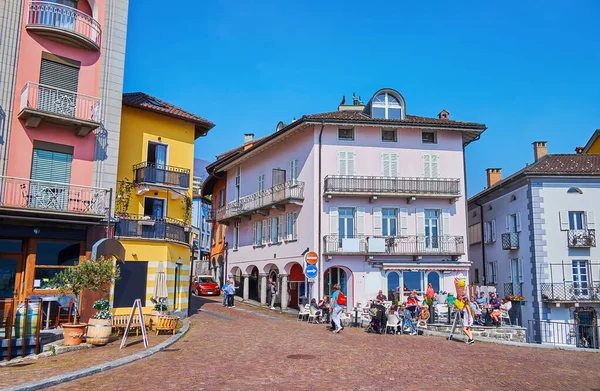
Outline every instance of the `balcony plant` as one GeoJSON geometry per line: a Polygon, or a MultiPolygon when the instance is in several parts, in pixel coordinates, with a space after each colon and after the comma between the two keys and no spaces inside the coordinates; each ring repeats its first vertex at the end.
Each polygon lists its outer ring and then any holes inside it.
{"type": "Polygon", "coordinates": [[[189,194],[190,193],[187,193],[183,196],[182,201],[184,208],[184,222],[186,230],[189,231],[189,227],[191,224],[193,207],[193,203],[192,199],[189,194]]]}
{"type": "Polygon", "coordinates": [[[81,262],[76,266],[67,268],[56,274],[49,282],[49,286],[57,290],[61,294],[75,294],[74,313],[74,322],[63,324],[63,330],[65,345],[77,345],[82,342],[87,324],[79,322],[79,308],[81,292],[85,289],[96,292],[101,292],[106,293],[110,287],[120,276],[120,271],[117,265],[113,265],[112,260],[101,257],[97,261],[87,260],[81,262]]]}
{"type": "Polygon", "coordinates": [[[116,194],[115,204],[116,208],[116,213],[121,216],[126,216],[129,214],[127,213],[129,206],[133,189],[133,183],[128,180],[128,178],[124,178],[124,180],[118,182],[116,194]]]}
{"type": "Polygon", "coordinates": [[[112,329],[112,320],[113,316],[109,309],[110,304],[108,300],[97,300],[92,307],[97,310],[97,311],[88,322],[88,329],[86,335],[86,342],[95,345],[107,345],[112,329]]]}

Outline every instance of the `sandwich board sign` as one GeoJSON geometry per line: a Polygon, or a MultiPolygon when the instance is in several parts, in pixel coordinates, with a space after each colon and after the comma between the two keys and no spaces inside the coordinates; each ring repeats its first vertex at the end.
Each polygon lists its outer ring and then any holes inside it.
{"type": "Polygon", "coordinates": [[[127,323],[121,343],[120,348],[121,350],[125,346],[126,340],[131,326],[134,318],[136,309],[138,310],[138,318],[139,326],[135,327],[140,327],[143,339],[144,348],[148,348],[148,339],[146,331],[144,318],[142,310],[141,301],[140,299],[136,299],[132,307],[127,323]]]}

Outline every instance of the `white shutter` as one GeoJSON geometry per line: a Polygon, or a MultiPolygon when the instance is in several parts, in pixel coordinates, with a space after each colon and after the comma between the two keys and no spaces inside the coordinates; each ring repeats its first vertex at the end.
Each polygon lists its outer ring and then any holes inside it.
{"type": "Polygon", "coordinates": [[[265,219],[262,223],[262,243],[269,243],[270,241],[269,219],[265,219]]]}
{"type": "Polygon", "coordinates": [[[496,224],[495,219],[492,219],[491,222],[491,241],[494,242],[496,241],[496,224]]]}
{"type": "Polygon", "coordinates": [[[586,215],[587,229],[590,230],[595,230],[595,211],[593,210],[588,210],[587,212],[586,210],[586,215]]]}
{"type": "Polygon", "coordinates": [[[329,231],[331,235],[338,235],[339,233],[339,220],[338,207],[332,207],[334,206],[330,207],[329,208],[329,223],[330,229],[329,231]]]}
{"type": "Polygon", "coordinates": [[[257,240],[257,223],[259,222],[254,222],[253,227],[253,241],[254,245],[258,245],[257,240]]]}
{"type": "Polygon", "coordinates": [[[430,158],[430,154],[423,153],[421,156],[422,162],[422,176],[426,178],[427,178],[431,177],[431,169],[430,158]]]}
{"type": "Polygon", "coordinates": [[[521,214],[520,212],[516,212],[516,232],[521,232],[521,214]]]}
{"type": "Polygon", "coordinates": [[[391,176],[390,175],[390,154],[385,152],[382,152],[380,156],[381,162],[381,175],[385,177],[391,176]]]}
{"type": "Polygon", "coordinates": [[[563,231],[569,230],[569,225],[568,212],[563,210],[561,210],[560,212],[559,210],[560,229],[563,231]]]}
{"type": "Polygon", "coordinates": [[[523,258],[519,258],[518,262],[519,270],[519,283],[523,283],[524,279],[523,269],[523,258]]]}
{"type": "Polygon", "coordinates": [[[489,243],[490,241],[489,232],[488,228],[490,223],[489,222],[485,222],[484,225],[484,243],[489,243]]]}
{"type": "Polygon", "coordinates": [[[416,209],[416,231],[417,235],[421,235],[421,236],[425,235],[425,219],[424,210],[423,208],[420,208],[416,209]]]}
{"type": "Polygon", "coordinates": [[[280,218],[280,235],[283,240],[288,240],[290,239],[287,226],[289,213],[285,214],[283,214],[280,218]]]}
{"type": "Polygon", "coordinates": [[[377,236],[381,236],[383,234],[382,231],[382,208],[373,208],[373,235],[377,236]]]}
{"type": "Polygon", "coordinates": [[[402,209],[399,209],[399,223],[400,227],[399,228],[399,232],[400,236],[407,236],[408,234],[408,209],[404,208],[400,208],[402,209]]]}
{"type": "Polygon", "coordinates": [[[513,259],[509,258],[508,261],[509,264],[507,268],[509,272],[508,273],[508,280],[511,284],[513,281],[512,273],[513,273],[512,267],[512,263],[513,259]]]}
{"type": "Polygon", "coordinates": [[[356,161],[356,153],[354,152],[347,152],[347,175],[355,175],[356,161]]]}
{"type": "Polygon", "coordinates": [[[347,161],[346,157],[347,155],[345,151],[338,151],[337,156],[337,171],[338,175],[347,175],[347,161]]]}
{"type": "Polygon", "coordinates": [[[399,177],[399,154],[397,153],[390,153],[390,176],[395,177],[399,177]]]}
{"type": "Polygon", "coordinates": [[[357,207],[356,210],[356,234],[359,235],[365,235],[365,208],[363,207],[357,207]]]}
{"type": "Polygon", "coordinates": [[[443,209],[442,212],[442,235],[450,235],[450,213],[449,209],[443,209]]]}
{"type": "Polygon", "coordinates": [[[297,239],[298,235],[298,214],[297,212],[293,212],[291,215],[292,219],[292,225],[293,239],[297,239]]]}
{"type": "Polygon", "coordinates": [[[510,215],[507,215],[506,218],[506,232],[510,232],[510,215]]]}
{"type": "Polygon", "coordinates": [[[439,163],[439,154],[431,154],[430,158],[431,176],[433,178],[437,178],[440,176],[439,163]]]}

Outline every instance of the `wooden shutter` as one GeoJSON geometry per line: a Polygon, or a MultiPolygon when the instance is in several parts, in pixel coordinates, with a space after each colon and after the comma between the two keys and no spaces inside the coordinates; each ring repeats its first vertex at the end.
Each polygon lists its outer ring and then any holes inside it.
{"type": "Polygon", "coordinates": [[[484,225],[484,243],[489,243],[490,241],[490,234],[489,232],[490,224],[489,222],[485,222],[484,225]]]}
{"type": "Polygon", "coordinates": [[[377,236],[381,236],[383,234],[382,231],[382,208],[373,208],[373,235],[377,236]]]}
{"type": "Polygon", "coordinates": [[[269,226],[270,228],[269,219],[264,219],[262,223],[262,243],[269,243],[270,241],[270,231],[269,226]]]}
{"type": "Polygon", "coordinates": [[[595,230],[595,211],[593,210],[590,210],[586,211],[586,217],[587,229],[590,230],[595,230]]]}
{"type": "Polygon", "coordinates": [[[506,232],[510,232],[510,215],[506,215],[506,232]]]}
{"type": "Polygon", "coordinates": [[[329,208],[329,231],[331,235],[338,235],[339,233],[339,218],[338,207],[332,207],[334,206],[330,207],[329,208]]]}
{"type": "Polygon", "coordinates": [[[287,214],[283,214],[280,218],[280,236],[281,240],[289,240],[287,226],[289,213],[287,214]]]}
{"type": "Polygon", "coordinates": [[[381,161],[381,175],[385,177],[391,176],[390,175],[390,154],[385,152],[382,152],[380,157],[381,161]]]}
{"type": "Polygon", "coordinates": [[[290,179],[294,180],[298,179],[298,159],[292,159],[290,162],[290,179]]]}
{"type": "Polygon", "coordinates": [[[439,154],[431,154],[430,156],[431,176],[433,178],[439,178],[440,174],[439,165],[439,154]]]}
{"type": "Polygon", "coordinates": [[[449,209],[443,209],[442,212],[442,235],[450,235],[450,213],[449,209]]]}
{"type": "Polygon", "coordinates": [[[494,242],[496,241],[496,223],[495,219],[492,219],[491,222],[491,241],[494,242]]]}
{"type": "Polygon", "coordinates": [[[524,279],[523,270],[523,259],[522,257],[518,259],[519,273],[519,283],[523,283],[524,279]]]}
{"type": "Polygon", "coordinates": [[[516,232],[521,232],[521,214],[520,212],[516,212],[516,232]]]}
{"type": "Polygon", "coordinates": [[[416,225],[417,235],[421,235],[421,236],[425,235],[425,220],[424,209],[422,208],[417,208],[416,211],[416,225]]]}
{"type": "Polygon", "coordinates": [[[560,229],[563,231],[569,230],[569,218],[568,211],[561,210],[559,213],[560,229]]]}
{"type": "Polygon", "coordinates": [[[400,236],[407,236],[408,234],[408,209],[406,208],[403,208],[399,209],[399,232],[400,236]]]}
{"type": "Polygon", "coordinates": [[[511,284],[513,281],[512,275],[513,271],[512,266],[513,259],[509,258],[508,261],[509,265],[508,266],[508,280],[511,284]]]}
{"type": "Polygon", "coordinates": [[[390,176],[395,177],[399,177],[399,154],[397,153],[390,153],[390,176]]]}
{"type": "Polygon", "coordinates": [[[356,209],[356,225],[357,235],[365,235],[365,208],[363,207],[359,207],[357,208],[356,209]]]}
{"type": "Polygon", "coordinates": [[[347,175],[355,175],[356,161],[356,153],[354,152],[347,152],[347,175]]]}
{"type": "Polygon", "coordinates": [[[431,171],[430,154],[425,153],[421,155],[422,163],[422,176],[426,178],[432,177],[431,176],[431,171]]]}
{"type": "Polygon", "coordinates": [[[254,246],[259,245],[257,238],[257,228],[258,222],[254,222],[253,227],[253,244],[256,245],[254,246]]]}
{"type": "Polygon", "coordinates": [[[340,175],[348,175],[347,172],[347,155],[346,151],[338,151],[337,154],[337,174],[340,175]]]}

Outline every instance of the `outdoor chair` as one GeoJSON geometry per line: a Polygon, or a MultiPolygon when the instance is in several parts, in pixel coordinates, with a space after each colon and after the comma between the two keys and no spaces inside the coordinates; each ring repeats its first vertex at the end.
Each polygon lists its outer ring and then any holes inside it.
{"type": "Polygon", "coordinates": [[[387,330],[391,328],[392,329],[394,334],[396,334],[400,325],[400,320],[396,314],[387,314],[387,320],[385,332],[387,335],[387,330]]]}
{"type": "Polygon", "coordinates": [[[307,305],[303,306],[300,306],[298,315],[297,316],[297,321],[303,321],[305,317],[307,320],[310,313],[309,306],[307,305]]]}
{"type": "Polygon", "coordinates": [[[74,298],[70,298],[68,305],[64,306],[59,306],[58,309],[57,315],[55,319],[55,328],[57,328],[63,323],[71,323],[72,316],[74,303],[74,298]]]}
{"type": "Polygon", "coordinates": [[[504,320],[507,320],[508,325],[512,325],[511,322],[508,312],[509,311],[503,310],[501,308],[500,313],[500,318],[499,316],[500,321],[500,325],[502,326],[505,324],[504,320]]]}
{"type": "Polygon", "coordinates": [[[424,317],[422,317],[420,316],[417,323],[417,330],[420,329],[427,329],[428,321],[431,315],[429,314],[428,316],[424,317]]]}
{"type": "Polygon", "coordinates": [[[316,309],[312,306],[309,307],[308,323],[311,323],[311,319],[313,323],[320,323],[320,319],[322,312],[323,311],[319,310],[316,309]]]}

